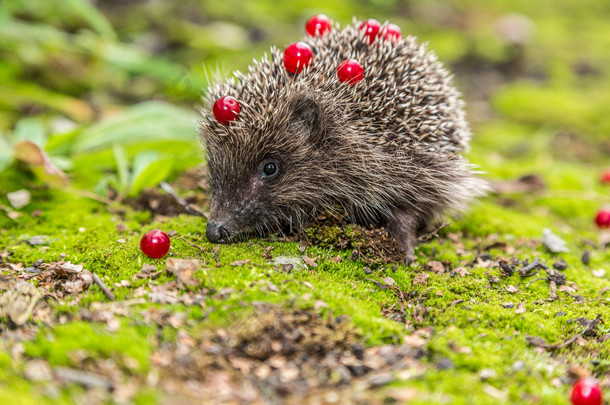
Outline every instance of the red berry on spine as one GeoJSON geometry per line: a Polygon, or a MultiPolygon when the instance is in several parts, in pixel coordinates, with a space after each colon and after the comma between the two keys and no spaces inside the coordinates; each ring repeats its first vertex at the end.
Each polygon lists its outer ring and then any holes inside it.
{"type": "Polygon", "coordinates": [[[610,228],[610,209],[601,209],[597,214],[595,220],[596,223],[599,228],[610,228]]]}
{"type": "Polygon", "coordinates": [[[610,167],[603,172],[601,176],[601,180],[602,184],[606,184],[610,185],[610,167]]]}
{"type": "Polygon", "coordinates": [[[573,386],[570,398],[573,405],[602,405],[602,394],[599,385],[592,379],[584,379],[579,381],[573,386]]]}
{"type": "Polygon", "coordinates": [[[169,250],[170,246],[170,240],[168,235],[164,232],[160,230],[150,230],[141,238],[140,245],[142,252],[148,256],[156,259],[161,258],[167,254],[169,250]]]}
{"type": "Polygon", "coordinates": [[[213,112],[214,116],[219,123],[226,125],[231,121],[237,119],[240,111],[240,106],[236,99],[230,96],[225,96],[218,99],[214,104],[213,108],[213,112]]]}
{"type": "Polygon", "coordinates": [[[291,73],[299,73],[305,68],[309,65],[313,57],[313,53],[310,47],[306,44],[302,42],[298,42],[289,45],[284,52],[283,60],[285,68],[291,73]]]}
{"type": "Polygon", "coordinates": [[[397,41],[401,39],[402,37],[401,29],[397,25],[393,24],[390,23],[386,28],[385,35],[385,40],[393,41],[397,41]]]}
{"type": "Polygon", "coordinates": [[[359,63],[359,62],[353,59],[349,59],[344,61],[338,66],[337,70],[337,74],[340,81],[349,85],[354,85],[363,79],[364,76],[363,71],[363,67],[359,63]]]}
{"type": "Polygon", "coordinates": [[[318,36],[322,36],[327,33],[331,31],[331,21],[326,15],[320,14],[309,19],[306,23],[305,27],[308,34],[313,37],[318,36]]]}
{"type": "Polygon", "coordinates": [[[369,44],[372,44],[379,33],[381,26],[378,20],[372,19],[368,19],[361,24],[359,28],[361,31],[365,31],[365,35],[369,40],[369,44]]]}

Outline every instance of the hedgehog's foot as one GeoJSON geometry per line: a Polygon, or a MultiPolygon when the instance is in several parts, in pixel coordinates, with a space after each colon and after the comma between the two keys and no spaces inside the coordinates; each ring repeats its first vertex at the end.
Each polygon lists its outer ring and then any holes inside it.
{"type": "Polygon", "coordinates": [[[400,250],[405,253],[405,264],[408,265],[415,260],[414,252],[414,248],[417,239],[416,234],[419,222],[413,214],[403,209],[395,208],[392,211],[393,217],[388,219],[388,229],[391,235],[395,237],[398,243],[400,250]]]}

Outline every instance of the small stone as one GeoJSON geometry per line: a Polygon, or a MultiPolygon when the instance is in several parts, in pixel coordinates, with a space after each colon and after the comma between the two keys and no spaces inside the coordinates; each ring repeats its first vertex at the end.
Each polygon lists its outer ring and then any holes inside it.
{"type": "Polygon", "coordinates": [[[517,361],[512,365],[513,372],[518,372],[524,370],[525,366],[525,363],[522,361],[517,361]]]}
{"type": "Polygon", "coordinates": [[[492,378],[495,378],[497,375],[496,371],[492,369],[488,368],[483,368],[479,373],[479,378],[483,381],[485,381],[492,378]]]}
{"type": "Polygon", "coordinates": [[[448,358],[443,358],[437,362],[435,366],[436,366],[437,370],[448,370],[456,368],[452,360],[448,358]]]}
{"type": "Polygon", "coordinates": [[[6,196],[10,203],[12,207],[16,209],[20,209],[26,206],[30,203],[31,199],[31,194],[28,190],[22,189],[11,193],[7,193],[6,196]]]}
{"type": "Polygon", "coordinates": [[[600,278],[605,276],[606,274],[606,273],[605,269],[600,269],[596,270],[593,270],[592,273],[595,277],[599,277],[600,278]]]}
{"type": "Polygon", "coordinates": [[[51,368],[47,362],[43,360],[39,359],[29,360],[25,365],[24,370],[24,375],[28,380],[33,381],[46,381],[51,380],[52,376],[51,368]]]}
{"type": "Polygon", "coordinates": [[[39,245],[47,245],[48,243],[48,237],[43,235],[36,235],[29,239],[28,242],[29,244],[34,246],[39,245]]]}
{"type": "Polygon", "coordinates": [[[557,270],[563,271],[564,270],[567,268],[567,263],[565,260],[561,259],[556,261],[555,261],[552,266],[557,270]]]}
{"type": "Polygon", "coordinates": [[[514,308],[514,304],[512,302],[502,303],[503,308],[514,308]]]}
{"type": "Polygon", "coordinates": [[[589,251],[585,251],[582,256],[581,259],[582,263],[586,265],[589,265],[591,256],[591,252],[589,251]]]}
{"type": "Polygon", "coordinates": [[[550,251],[554,253],[565,252],[569,252],[566,242],[558,236],[553,233],[550,229],[544,227],[543,231],[542,242],[546,248],[550,251]]]}

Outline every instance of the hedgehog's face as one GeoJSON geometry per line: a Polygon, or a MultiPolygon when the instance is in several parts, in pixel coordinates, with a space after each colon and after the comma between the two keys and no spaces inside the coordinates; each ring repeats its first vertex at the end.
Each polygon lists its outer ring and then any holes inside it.
{"type": "Polygon", "coordinates": [[[319,162],[322,151],[319,147],[319,140],[323,131],[319,105],[310,97],[298,97],[281,109],[271,123],[263,128],[240,129],[226,136],[208,136],[206,143],[209,171],[212,189],[212,199],[206,234],[210,242],[225,243],[255,233],[261,234],[281,227],[299,225],[307,216],[312,214],[319,202],[311,199],[324,193],[319,191],[321,170],[319,162]]]}

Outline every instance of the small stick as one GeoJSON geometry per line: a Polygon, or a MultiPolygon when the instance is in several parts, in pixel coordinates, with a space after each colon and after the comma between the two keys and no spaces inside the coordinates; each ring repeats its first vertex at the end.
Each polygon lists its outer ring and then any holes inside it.
{"type": "Polygon", "coordinates": [[[191,242],[190,242],[183,237],[179,236],[177,237],[182,240],[191,246],[200,250],[203,252],[207,252],[207,250],[191,242]]]}
{"type": "Polygon", "coordinates": [[[538,273],[539,272],[539,267],[543,267],[544,268],[538,257],[536,257],[530,264],[521,268],[518,272],[521,277],[529,277],[534,275],[538,273]],[[536,272],[530,274],[529,272],[535,269],[538,268],[536,272]]]}
{"type": "Polygon", "coordinates": [[[529,288],[530,284],[531,284],[536,281],[543,280],[547,280],[547,278],[536,278],[538,279],[534,279],[527,283],[526,288],[529,288]]]}
{"type": "Polygon", "coordinates": [[[115,297],[113,293],[109,290],[99,277],[94,273],[92,273],[93,279],[94,281],[103,292],[109,300],[114,301],[115,297]]]}
{"type": "Polygon", "coordinates": [[[540,347],[547,349],[554,349],[552,350],[560,349],[569,345],[575,342],[578,338],[582,336],[586,333],[592,330],[596,329],[601,320],[601,315],[598,315],[596,318],[589,322],[587,326],[579,333],[576,334],[562,343],[553,344],[549,344],[545,343],[542,339],[538,337],[526,336],[527,341],[531,344],[535,346],[540,347]]]}

